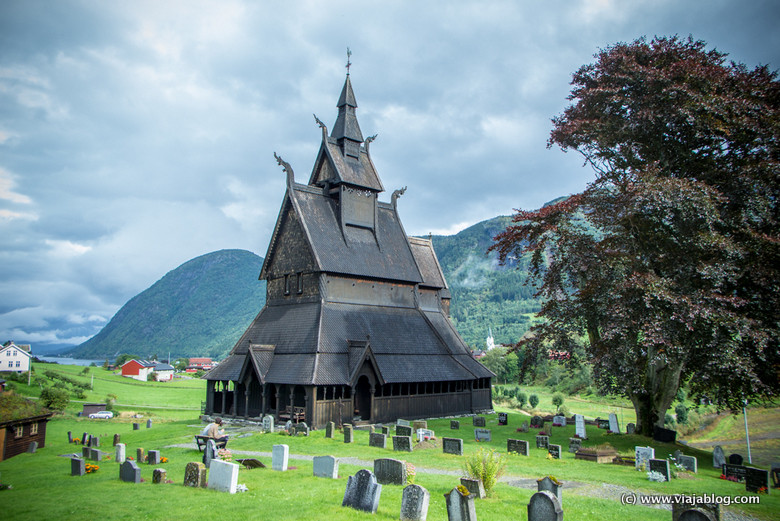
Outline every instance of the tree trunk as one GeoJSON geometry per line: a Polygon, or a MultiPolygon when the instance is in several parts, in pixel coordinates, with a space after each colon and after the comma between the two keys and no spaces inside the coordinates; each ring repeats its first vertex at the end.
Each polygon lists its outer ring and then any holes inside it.
{"type": "Polygon", "coordinates": [[[629,396],[634,406],[637,419],[636,432],[646,436],[653,436],[654,426],[663,427],[666,413],[674,399],[679,387],[682,366],[674,367],[667,364],[648,363],[645,379],[644,391],[637,393],[633,393],[629,396]]]}

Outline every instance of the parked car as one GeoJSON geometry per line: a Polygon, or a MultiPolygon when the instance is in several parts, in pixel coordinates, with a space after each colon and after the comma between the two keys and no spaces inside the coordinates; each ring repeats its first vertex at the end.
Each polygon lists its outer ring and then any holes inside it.
{"type": "Polygon", "coordinates": [[[92,419],[108,419],[113,418],[113,413],[110,411],[100,411],[95,413],[89,414],[89,418],[92,419]]]}

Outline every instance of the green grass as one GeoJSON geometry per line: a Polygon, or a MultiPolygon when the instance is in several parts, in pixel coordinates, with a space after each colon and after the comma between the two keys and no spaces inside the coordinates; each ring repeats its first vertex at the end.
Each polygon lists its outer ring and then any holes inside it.
{"type": "MultiPolygon", "coordinates": [[[[341,464],[338,481],[312,477],[311,462],[291,459],[290,465],[298,468],[283,474],[270,470],[270,458],[260,457],[269,469],[240,470],[238,483],[246,484],[250,491],[233,496],[208,490],[182,487],[184,467],[202,456],[196,449],[165,447],[191,442],[201,424],[191,407],[198,407],[205,396],[203,381],[174,382],[183,398],[171,405],[171,389],[155,383],[128,382],[95,367],[95,396],[102,397],[113,389],[126,389],[119,401],[147,406],[132,408],[154,418],[154,428],[132,431],[132,419],[92,420],[74,417],[80,403],[48,423],[46,447],[33,454],[22,454],[0,463],[1,482],[13,485],[13,489],[0,492],[3,518],[16,520],[65,519],[251,519],[398,519],[402,487],[384,486],[378,513],[373,516],[341,507],[347,477],[361,468],[341,464]],[[151,483],[153,466],[141,465],[144,482],[136,486],[118,480],[118,465],[113,461],[102,462],[99,472],[81,477],[70,477],[70,461],[57,455],[80,451],[80,447],[67,444],[67,430],[79,438],[84,431],[101,436],[102,449],[110,452],[113,433],[119,433],[131,456],[138,447],[160,450],[170,461],[162,465],[173,484],[155,485],[151,483]]],[[[493,433],[492,443],[475,443],[470,418],[461,418],[461,430],[450,430],[450,419],[428,420],[428,425],[440,437],[459,437],[464,439],[464,455],[472,454],[486,445],[505,454],[507,438],[525,439],[531,443],[530,457],[508,455],[507,476],[514,478],[538,478],[550,474],[565,482],[570,481],[601,486],[602,482],[624,486],[633,491],[654,494],[679,493],[706,493],[733,497],[745,494],[744,485],[718,480],[719,472],[711,468],[711,453],[678,445],[663,444],[635,435],[607,435],[605,431],[588,426],[589,439],[582,444],[588,446],[610,443],[622,454],[633,454],[635,445],[654,445],[657,457],[666,457],[679,448],[699,458],[700,472],[691,479],[676,479],[669,483],[650,483],[644,474],[628,467],[579,461],[566,451],[575,426],[552,429],[550,442],[563,446],[562,460],[547,460],[545,451],[533,449],[536,432],[519,433],[515,430],[529,416],[509,410],[509,426],[497,426],[497,415],[487,415],[487,426],[493,433]]],[[[313,431],[309,438],[257,433],[241,438],[234,436],[229,445],[232,450],[270,452],[274,444],[288,443],[291,454],[326,455],[358,458],[369,461],[383,457],[403,459],[418,467],[461,472],[463,457],[443,454],[440,447],[403,453],[369,447],[367,430],[356,430],[354,444],[343,444],[340,437],[326,440],[323,431],[313,431]]],[[[567,519],[644,520],[670,520],[670,511],[622,505],[617,501],[588,496],[589,486],[564,491],[564,511],[567,519]]],[[[532,491],[498,482],[493,497],[475,502],[478,518],[484,520],[522,519],[532,491]]],[[[459,483],[457,476],[418,472],[417,483],[429,490],[431,497],[428,520],[447,519],[443,495],[459,483]]],[[[738,509],[761,519],[773,519],[780,506],[780,493],[761,497],[761,504],[742,506],[738,509]]],[[[581,410],[567,399],[571,412],[600,411],[589,416],[606,416],[605,405],[583,402],[581,410]]],[[[74,376],[81,367],[52,366],[74,376]]]]}

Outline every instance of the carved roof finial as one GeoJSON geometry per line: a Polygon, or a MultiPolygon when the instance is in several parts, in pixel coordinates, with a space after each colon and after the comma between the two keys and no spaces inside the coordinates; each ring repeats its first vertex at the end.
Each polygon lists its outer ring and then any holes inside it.
{"type": "Polygon", "coordinates": [[[366,153],[368,154],[369,152],[369,147],[370,143],[374,141],[377,138],[378,134],[375,134],[371,136],[366,137],[364,142],[365,146],[366,153]]]}
{"type": "Polygon", "coordinates": [[[328,132],[327,127],[316,115],[317,114],[313,114],[315,120],[318,125],[322,130],[323,140],[327,141],[328,132]]]}
{"type": "Polygon", "coordinates": [[[402,189],[395,190],[392,194],[391,197],[391,203],[394,209],[397,209],[397,201],[400,196],[404,194],[407,188],[405,185],[402,189]]]}
{"type": "Polygon", "coordinates": [[[274,152],[274,156],[278,164],[283,167],[283,171],[287,173],[287,180],[288,186],[292,187],[294,180],[294,173],[292,168],[290,165],[274,152]]]}

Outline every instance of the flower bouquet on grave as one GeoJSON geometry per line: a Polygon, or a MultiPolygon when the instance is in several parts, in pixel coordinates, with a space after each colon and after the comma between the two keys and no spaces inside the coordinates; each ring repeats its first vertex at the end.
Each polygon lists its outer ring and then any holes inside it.
{"type": "Polygon", "coordinates": [[[73,438],[72,442],[75,444],[80,444],[81,442],[82,441],[78,438],[73,438]]]}
{"type": "Polygon", "coordinates": [[[666,477],[661,473],[656,471],[651,471],[647,472],[647,474],[649,481],[659,482],[664,482],[666,481],[666,477]]]}
{"type": "Polygon", "coordinates": [[[725,474],[721,474],[720,477],[720,479],[734,482],[738,482],[738,478],[735,476],[726,476],[725,474]]]}
{"type": "Polygon", "coordinates": [[[219,459],[223,461],[228,462],[232,461],[232,452],[229,450],[225,448],[218,450],[217,455],[218,459],[219,459]]]}
{"type": "Polygon", "coordinates": [[[538,434],[540,436],[549,436],[549,435],[546,431],[542,430],[543,431],[539,431],[538,434]]]}
{"type": "Polygon", "coordinates": [[[85,464],[85,473],[94,473],[101,468],[97,465],[96,465],[89,463],[85,464]]]}
{"type": "Polygon", "coordinates": [[[169,461],[167,457],[161,457],[160,462],[161,463],[167,463],[169,461]]]}
{"type": "Polygon", "coordinates": [[[550,452],[548,452],[546,456],[546,459],[551,460],[555,459],[554,458],[550,452]]]}
{"type": "Polygon", "coordinates": [[[764,487],[760,487],[757,491],[757,494],[768,494],[768,490],[766,486],[762,486],[764,487]]]}

